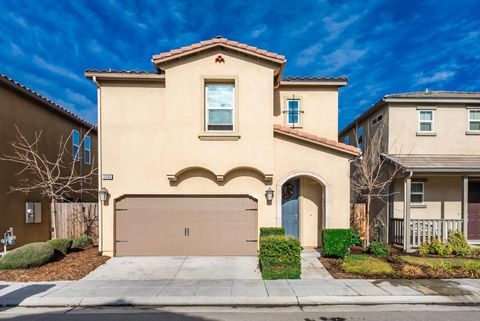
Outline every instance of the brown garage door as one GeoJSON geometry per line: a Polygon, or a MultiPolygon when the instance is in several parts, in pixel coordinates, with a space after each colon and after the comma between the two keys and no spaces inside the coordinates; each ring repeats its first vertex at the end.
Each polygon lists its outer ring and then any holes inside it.
{"type": "Polygon", "coordinates": [[[116,202],[116,256],[195,255],[256,255],[258,234],[257,219],[257,201],[247,196],[187,196],[128,196],[116,202]]]}

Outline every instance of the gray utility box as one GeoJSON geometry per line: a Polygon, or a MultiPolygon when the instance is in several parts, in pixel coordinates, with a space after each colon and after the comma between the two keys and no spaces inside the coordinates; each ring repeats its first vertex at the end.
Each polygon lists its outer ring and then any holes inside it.
{"type": "Polygon", "coordinates": [[[40,223],[41,223],[41,218],[42,214],[41,207],[41,202],[26,202],[26,209],[25,213],[26,217],[25,223],[29,224],[40,223]]]}

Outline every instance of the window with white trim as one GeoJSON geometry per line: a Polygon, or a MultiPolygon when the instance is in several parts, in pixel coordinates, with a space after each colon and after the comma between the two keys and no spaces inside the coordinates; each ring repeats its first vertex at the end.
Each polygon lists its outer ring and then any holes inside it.
{"type": "Polygon", "coordinates": [[[287,120],[289,125],[292,126],[299,126],[300,124],[300,100],[298,99],[287,99],[287,120]]]}
{"type": "Polygon", "coordinates": [[[206,107],[206,122],[206,131],[234,131],[235,97],[235,88],[234,84],[224,83],[208,83],[205,85],[206,107]]]}
{"type": "Polygon", "coordinates": [[[80,135],[79,131],[75,130],[72,130],[71,139],[72,137],[72,152],[74,162],[79,160],[80,140],[80,135]]]}
{"type": "Polygon", "coordinates": [[[469,131],[476,132],[480,132],[480,109],[470,109],[469,108],[468,113],[469,131]]]}
{"type": "Polygon", "coordinates": [[[420,133],[430,133],[434,132],[434,111],[432,110],[419,110],[418,112],[419,117],[418,122],[419,122],[418,129],[420,133]]]}
{"type": "Polygon", "coordinates": [[[414,204],[423,204],[424,202],[424,183],[422,182],[411,182],[411,203],[414,204]]]}
{"type": "Polygon", "coordinates": [[[85,136],[84,141],[83,157],[85,165],[86,164],[91,164],[91,140],[90,136],[85,136]]]}

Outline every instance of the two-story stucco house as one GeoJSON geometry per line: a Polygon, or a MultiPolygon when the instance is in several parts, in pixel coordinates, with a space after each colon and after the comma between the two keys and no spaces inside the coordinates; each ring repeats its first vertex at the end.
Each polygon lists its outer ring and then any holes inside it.
{"type": "Polygon", "coordinates": [[[377,202],[372,208],[380,222],[385,222],[384,235],[388,232],[390,241],[409,250],[416,247],[434,236],[444,239],[451,230],[462,230],[470,243],[480,242],[480,93],[433,91],[387,95],[346,127],[339,134],[339,140],[355,145],[357,141],[361,148],[368,148],[369,141],[378,127],[383,126],[382,157],[386,157],[391,164],[401,168],[401,172],[390,188],[389,196],[385,203],[377,202]]]}
{"type": "Polygon", "coordinates": [[[107,255],[256,255],[259,227],[284,226],[289,234],[300,238],[302,246],[320,246],[322,228],[331,227],[349,228],[349,160],[359,153],[358,149],[337,142],[338,109],[338,88],[347,85],[346,78],[281,78],[287,61],[284,56],[219,37],[153,56],[156,72],[87,71],[86,76],[94,81],[98,88],[100,167],[100,187],[108,191],[109,199],[101,204],[100,251],[107,255]]]}

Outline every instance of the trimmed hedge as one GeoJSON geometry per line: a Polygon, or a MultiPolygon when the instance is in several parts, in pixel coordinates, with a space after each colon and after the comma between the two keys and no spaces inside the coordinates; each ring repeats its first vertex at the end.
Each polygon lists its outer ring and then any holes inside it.
{"type": "Polygon", "coordinates": [[[264,227],[260,228],[260,237],[264,237],[272,235],[280,235],[284,236],[285,234],[285,228],[281,227],[264,227]]]}
{"type": "Polygon", "coordinates": [[[54,249],[58,250],[60,252],[65,255],[69,253],[71,249],[73,241],[69,239],[53,239],[46,242],[48,243],[54,247],[54,249]]]}
{"type": "Polygon", "coordinates": [[[73,241],[72,247],[75,248],[84,249],[89,248],[93,246],[93,238],[89,236],[82,236],[75,238],[73,241]]]}
{"type": "Polygon", "coordinates": [[[322,231],[323,247],[323,254],[325,257],[342,258],[349,254],[350,248],[352,241],[352,229],[326,229],[322,231]]]}
{"type": "Polygon", "coordinates": [[[41,266],[49,262],[53,258],[55,254],[55,250],[53,246],[46,242],[38,242],[36,243],[30,243],[15,249],[9,252],[4,256],[0,260],[0,269],[23,269],[41,266]]]}
{"type": "Polygon", "coordinates": [[[260,238],[260,252],[259,254],[261,271],[264,279],[296,279],[300,278],[301,270],[301,261],[300,257],[301,249],[300,243],[298,239],[292,237],[279,235],[271,235],[260,238]]]}

